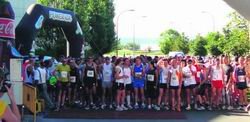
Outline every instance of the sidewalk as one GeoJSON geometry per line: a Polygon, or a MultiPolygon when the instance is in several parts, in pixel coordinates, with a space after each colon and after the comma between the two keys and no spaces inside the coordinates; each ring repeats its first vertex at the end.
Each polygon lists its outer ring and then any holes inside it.
{"type": "MultiPolygon", "coordinates": [[[[119,120],[115,119],[104,119],[106,120],[100,119],[50,119],[44,118],[41,116],[40,115],[37,119],[37,122],[70,122],[68,121],[77,122],[118,122],[116,121],[123,122],[188,122],[186,121],[193,122],[250,122],[250,115],[249,117],[247,113],[240,112],[236,112],[218,111],[184,111],[185,116],[186,114],[187,119],[179,120],[174,120],[170,119],[164,120],[129,120],[123,119],[119,120]]],[[[30,116],[26,116],[24,121],[22,122],[32,122],[32,117],[30,116]]]]}

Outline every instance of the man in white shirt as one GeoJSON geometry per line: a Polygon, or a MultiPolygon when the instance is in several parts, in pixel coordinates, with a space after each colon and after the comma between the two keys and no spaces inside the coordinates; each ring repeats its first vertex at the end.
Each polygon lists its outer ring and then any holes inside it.
{"type": "Polygon", "coordinates": [[[37,67],[34,72],[34,79],[37,84],[38,90],[39,95],[45,99],[45,103],[47,104],[50,109],[54,109],[55,107],[53,103],[48,94],[47,90],[47,86],[46,82],[48,75],[47,71],[44,65],[44,62],[41,62],[39,67],[39,64],[36,64],[37,67]]]}

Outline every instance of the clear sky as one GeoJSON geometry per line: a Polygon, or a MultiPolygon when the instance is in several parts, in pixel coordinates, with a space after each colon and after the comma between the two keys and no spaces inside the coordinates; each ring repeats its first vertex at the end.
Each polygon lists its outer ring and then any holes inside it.
{"type": "Polygon", "coordinates": [[[136,10],[133,12],[127,12],[121,15],[119,19],[119,37],[122,41],[122,44],[128,40],[133,40],[133,25],[135,25],[135,37],[136,43],[140,44],[142,49],[148,46],[150,46],[154,48],[158,48],[158,43],[157,39],[159,38],[161,32],[170,28],[172,28],[184,33],[191,38],[195,37],[199,33],[203,35],[209,32],[214,30],[219,32],[223,28],[228,21],[228,14],[234,10],[229,6],[222,0],[114,0],[115,10],[116,16],[114,19],[115,24],[116,24],[118,14],[125,10],[132,9],[136,10]],[[141,17],[145,15],[147,17],[141,17]],[[142,41],[146,39],[148,41],[142,41]]]}

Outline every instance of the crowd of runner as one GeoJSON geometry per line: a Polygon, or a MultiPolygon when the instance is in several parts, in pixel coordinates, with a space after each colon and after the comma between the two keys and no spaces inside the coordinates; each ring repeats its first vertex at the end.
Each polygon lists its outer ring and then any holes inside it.
{"type": "Polygon", "coordinates": [[[59,112],[65,109],[75,107],[87,110],[108,109],[113,109],[117,111],[121,111],[135,109],[144,109],[165,110],[179,111],[184,110],[230,110],[234,109],[243,110],[248,108],[247,90],[250,84],[250,56],[240,56],[233,59],[223,55],[218,57],[190,57],[192,56],[166,58],[158,57],[139,56],[135,58],[100,57],[96,58],[90,57],[86,59],[78,59],[61,57],[57,62],[53,59],[44,60],[42,59],[38,60],[32,59],[27,60],[23,65],[24,72],[23,75],[25,83],[38,87],[38,94],[45,99],[47,107],[59,112]]]}

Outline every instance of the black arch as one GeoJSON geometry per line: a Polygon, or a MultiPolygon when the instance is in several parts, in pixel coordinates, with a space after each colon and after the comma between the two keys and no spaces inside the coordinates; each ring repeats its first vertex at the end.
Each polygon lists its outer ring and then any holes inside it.
{"type": "Polygon", "coordinates": [[[69,49],[70,51],[70,56],[75,57],[80,57],[82,49],[83,41],[83,36],[82,31],[75,15],[73,12],[66,10],[61,10],[44,6],[43,6],[39,4],[34,4],[30,6],[18,25],[17,26],[15,30],[16,36],[16,48],[20,50],[21,54],[26,55],[28,55],[32,46],[33,41],[35,38],[36,34],[43,25],[49,25],[53,27],[61,27],[63,30],[68,41],[70,45],[69,49]],[[42,23],[41,25],[38,23],[42,23]]]}

